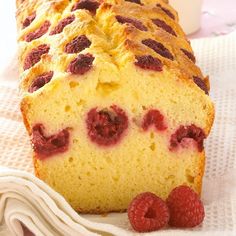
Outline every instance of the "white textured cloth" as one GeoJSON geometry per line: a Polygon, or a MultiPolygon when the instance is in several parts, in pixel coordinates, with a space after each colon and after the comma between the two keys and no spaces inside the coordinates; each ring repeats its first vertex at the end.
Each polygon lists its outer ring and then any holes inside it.
{"type": "Polygon", "coordinates": [[[26,172],[4,168],[0,167],[0,221],[4,218],[6,224],[13,235],[23,235],[23,231],[20,222],[26,225],[35,235],[42,236],[66,235],[77,236],[94,236],[99,235],[91,230],[102,231],[104,230],[115,235],[128,235],[126,232],[113,225],[98,223],[94,223],[80,216],[72,209],[62,196],[54,191],[42,181],[36,178],[31,174],[26,172]]]}
{"type": "MultiPolygon", "coordinates": [[[[0,169],[0,236],[23,235],[21,222],[37,235],[43,235],[47,236],[54,235],[100,235],[99,231],[107,232],[116,235],[122,236],[135,234],[131,229],[126,214],[111,214],[104,216],[85,215],[80,216],[72,210],[62,197],[28,172],[33,172],[29,139],[23,126],[18,106],[19,102],[17,83],[11,77],[16,77],[12,65],[4,72],[4,77],[12,82],[0,82],[0,166],[22,170],[22,172],[9,169],[0,169]]],[[[204,73],[210,75],[211,83],[211,95],[216,105],[216,120],[211,134],[206,143],[207,158],[202,197],[205,206],[206,216],[202,225],[191,230],[167,229],[143,235],[158,235],[182,236],[187,235],[236,236],[236,33],[230,35],[216,38],[194,40],[192,44],[196,53],[197,60],[204,73]]]]}

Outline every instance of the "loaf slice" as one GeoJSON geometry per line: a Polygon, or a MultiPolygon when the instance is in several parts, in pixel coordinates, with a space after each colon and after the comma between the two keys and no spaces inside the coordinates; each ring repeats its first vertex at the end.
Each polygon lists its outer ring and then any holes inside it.
{"type": "Polygon", "coordinates": [[[142,192],[149,191],[157,194],[164,199],[174,187],[185,183],[200,194],[205,161],[204,142],[210,131],[214,117],[214,106],[208,94],[209,88],[208,78],[204,77],[195,63],[195,57],[189,42],[179,25],[177,13],[164,1],[142,0],[106,0],[101,2],[93,0],[53,0],[18,0],[17,20],[19,35],[19,67],[21,78],[21,91],[22,97],[21,108],[24,121],[32,143],[35,174],[65,197],[75,210],[86,213],[99,213],[125,210],[133,197],[142,192]]]}

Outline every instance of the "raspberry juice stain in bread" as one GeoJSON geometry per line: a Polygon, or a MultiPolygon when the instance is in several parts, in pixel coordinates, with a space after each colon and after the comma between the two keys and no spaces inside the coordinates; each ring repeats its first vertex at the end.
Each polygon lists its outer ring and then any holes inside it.
{"type": "Polygon", "coordinates": [[[53,76],[53,71],[49,71],[51,72],[47,72],[40,75],[36,77],[36,79],[34,80],[29,88],[28,92],[32,93],[36,91],[42,87],[46,84],[49,83],[53,76]]]}
{"type": "Polygon", "coordinates": [[[88,114],[87,117],[86,124],[87,122],[88,136],[90,137],[91,141],[96,143],[100,145],[107,146],[113,145],[120,141],[121,137],[125,131],[128,127],[128,118],[124,111],[120,108],[115,105],[114,105],[107,109],[103,109],[97,112],[97,108],[91,109],[88,114]]]}
{"type": "Polygon", "coordinates": [[[150,126],[154,125],[156,129],[157,130],[161,131],[167,129],[167,128],[164,121],[164,116],[157,110],[156,110],[152,109],[154,110],[149,110],[144,116],[142,126],[142,127],[146,132],[150,127],[150,126]]]}
{"type": "Polygon", "coordinates": [[[101,213],[126,210],[131,200],[140,193],[147,191],[152,192],[165,199],[176,186],[186,184],[200,194],[205,161],[204,142],[212,127],[214,116],[214,106],[208,94],[209,90],[208,78],[204,76],[195,62],[194,53],[184,33],[178,23],[178,14],[163,0],[137,0],[133,1],[115,0],[104,1],[96,0],[23,0],[17,0],[17,23],[19,31],[19,69],[21,76],[21,109],[25,125],[30,136],[34,153],[33,159],[36,175],[65,197],[74,209],[81,212],[101,213]]]}
{"type": "Polygon", "coordinates": [[[48,137],[44,135],[44,126],[41,124],[37,124],[33,127],[32,134],[32,143],[34,151],[37,153],[39,158],[42,159],[47,158],[52,155],[54,155],[58,153],[64,152],[68,150],[69,140],[69,132],[66,128],[58,133],[48,137]]]}

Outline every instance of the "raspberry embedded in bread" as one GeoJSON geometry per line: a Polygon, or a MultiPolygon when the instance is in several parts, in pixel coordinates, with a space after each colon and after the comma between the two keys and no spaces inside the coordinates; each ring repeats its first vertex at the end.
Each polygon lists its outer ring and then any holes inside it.
{"type": "Polygon", "coordinates": [[[173,35],[173,36],[177,36],[175,32],[172,28],[172,27],[168,25],[165,21],[158,19],[152,19],[152,22],[157,26],[161,28],[165,31],[173,35]]]}
{"type": "Polygon", "coordinates": [[[53,29],[50,33],[50,35],[53,35],[61,33],[66,26],[70,24],[75,20],[75,16],[74,15],[70,15],[72,16],[69,16],[65,18],[60,21],[59,22],[53,29]]]}
{"type": "Polygon", "coordinates": [[[37,124],[33,126],[32,131],[32,143],[34,151],[38,154],[38,158],[40,159],[44,159],[56,154],[65,152],[68,150],[69,142],[69,133],[68,129],[64,129],[56,134],[49,136],[45,136],[44,131],[45,127],[41,124],[37,124]]]}
{"type": "Polygon", "coordinates": [[[162,66],[163,68],[162,62],[157,58],[155,58],[150,55],[145,55],[143,56],[136,56],[136,58],[135,65],[143,69],[157,71],[162,71],[162,66]]]}
{"type": "Polygon", "coordinates": [[[79,0],[81,1],[76,2],[72,9],[72,11],[74,11],[80,9],[85,9],[89,11],[94,14],[96,13],[96,11],[98,8],[100,4],[98,1],[94,0],[79,0]]]}
{"type": "Polygon", "coordinates": [[[36,77],[36,78],[32,83],[30,86],[28,91],[31,93],[32,93],[43,87],[45,84],[49,83],[53,76],[53,71],[49,71],[51,72],[47,72],[40,75],[36,77]]]}
{"type": "Polygon", "coordinates": [[[30,68],[40,61],[42,56],[43,55],[48,53],[50,49],[50,46],[46,44],[42,44],[37,47],[32,49],[26,56],[24,62],[24,67],[23,65],[24,70],[26,70],[30,68]]]}
{"type": "Polygon", "coordinates": [[[36,12],[33,12],[32,14],[25,18],[25,20],[24,20],[22,25],[23,27],[23,29],[27,27],[33,22],[36,17],[36,12]]]}
{"type": "MultiPolygon", "coordinates": [[[[185,141],[191,140],[194,141],[197,147],[199,152],[203,151],[203,142],[206,137],[206,136],[203,130],[195,125],[192,125],[188,126],[180,126],[176,131],[174,134],[172,134],[170,142],[170,148],[173,150],[179,146],[185,147],[186,143],[185,141]]],[[[187,144],[188,146],[188,143],[187,144]]]]}
{"type": "Polygon", "coordinates": [[[68,65],[67,71],[73,74],[77,74],[82,75],[89,71],[92,67],[92,64],[95,58],[90,54],[79,54],[79,56],[70,62],[69,67],[68,65]]]}
{"type": "Polygon", "coordinates": [[[117,106],[113,105],[108,109],[103,109],[99,111],[98,111],[96,107],[89,111],[88,116],[87,114],[86,124],[87,122],[88,135],[92,142],[99,144],[97,145],[106,146],[110,146],[115,144],[119,142],[128,126],[128,118],[126,114],[122,109],[117,106]]]}
{"type": "Polygon", "coordinates": [[[155,5],[163,10],[161,11],[164,11],[171,19],[175,20],[175,16],[174,15],[171,11],[164,7],[160,4],[159,3],[155,5]]]}
{"type": "Polygon", "coordinates": [[[139,0],[125,0],[125,1],[137,4],[140,4],[141,6],[141,1],[139,0]]]}
{"type": "Polygon", "coordinates": [[[167,129],[166,125],[164,123],[164,117],[160,112],[159,110],[151,109],[153,110],[149,110],[145,115],[143,119],[142,127],[146,132],[151,126],[155,126],[156,130],[162,131],[163,130],[167,129]]]}
{"type": "Polygon", "coordinates": [[[127,24],[125,23],[129,24],[133,25],[133,26],[142,31],[147,31],[147,27],[140,21],[136,19],[132,18],[124,17],[126,16],[117,15],[116,18],[118,22],[122,24],[127,24]]]}
{"type": "Polygon", "coordinates": [[[65,52],[70,54],[73,53],[78,53],[85,49],[86,48],[87,48],[91,45],[91,41],[84,35],[79,35],[70,42],[66,44],[65,48],[65,52]]]}
{"type": "Polygon", "coordinates": [[[207,86],[204,81],[200,78],[196,76],[193,76],[194,83],[200,88],[208,95],[209,94],[207,86]]]}
{"type": "Polygon", "coordinates": [[[146,40],[142,40],[142,44],[143,44],[155,51],[157,53],[166,58],[171,59],[169,60],[174,60],[174,58],[172,54],[170,52],[163,44],[156,41],[152,39],[144,39],[146,40]]]}
{"type": "Polygon", "coordinates": [[[33,32],[31,32],[28,34],[27,34],[25,38],[26,42],[30,42],[41,37],[45,34],[46,34],[51,24],[50,22],[46,20],[38,29],[33,32]]]}
{"type": "Polygon", "coordinates": [[[190,52],[185,49],[181,48],[181,50],[194,64],[196,61],[195,56],[190,52]]]}

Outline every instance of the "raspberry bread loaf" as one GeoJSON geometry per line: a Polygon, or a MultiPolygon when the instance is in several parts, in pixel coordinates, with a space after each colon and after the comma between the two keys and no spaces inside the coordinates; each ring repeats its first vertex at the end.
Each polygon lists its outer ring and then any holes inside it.
{"type": "Polygon", "coordinates": [[[205,161],[204,140],[209,134],[214,119],[214,107],[208,95],[209,87],[208,78],[204,78],[200,70],[195,64],[195,58],[189,42],[178,24],[178,15],[165,1],[141,0],[79,0],[17,0],[17,19],[19,35],[19,67],[21,78],[21,89],[22,97],[21,108],[26,128],[31,138],[35,171],[36,175],[64,196],[76,211],[98,213],[125,210],[132,198],[141,192],[150,191],[165,199],[171,190],[178,185],[185,184],[191,187],[200,194],[205,161]]]}

